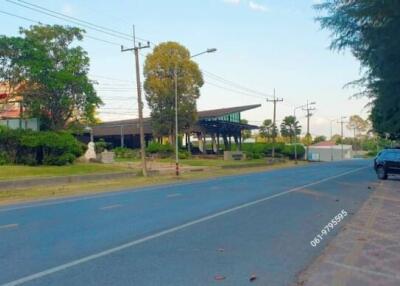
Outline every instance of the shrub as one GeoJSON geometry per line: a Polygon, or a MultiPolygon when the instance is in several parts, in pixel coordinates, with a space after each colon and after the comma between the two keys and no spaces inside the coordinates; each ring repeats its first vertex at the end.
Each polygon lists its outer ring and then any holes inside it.
{"type": "Polygon", "coordinates": [[[0,154],[4,154],[1,157],[8,163],[32,165],[64,165],[72,162],[78,157],[82,155],[86,150],[86,145],[78,141],[74,136],[67,132],[40,132],[28,130],[13,130],[6,128],[0,128],[0,154]]]}
{"type": "MultiPolygon", "coordinates": [[[[250,160],[250,158],[257,159],[271,155],[272,151],[273,144],[271,143],[243,143],[242,145],[242,149],[246,154],[246,155],[250,160]]],[[[277,155],[283,151],[285,145],[282,143],[275,143],[275,152],[277,155]]]]}
{"type": "Polygon", "coordinates": [[[178,155],[179,157],[179,159],[188,159],[190,157],[190,153],[189,152],[184,150],[180,150],[178,155]]]}
{"type": "Polygon", "coordinates": [[[149,153],[153,154],[157,153],[162,154],[167,154],[169,155],[173,153],[174,151],[174,149],[171,144],[163,144],[156,142],[151,142],[147,148],[146,151],[149,153]]]}
{"type": "Polygon", "coordinates": [[[114,151],[117,158],[126,158],[135,159],[140,158],[140,151],[138,150],[122,147],[117,147],[112,150],[114,151]]]}
{"type": "MultiPolygon", "coordinates": [[[[296,158],[295,157],[295,145],[293,144],[289,145],[285,145],[282,150],[281,153],[286,156],[292,159],[296,158]]],[[[297,158],[301,158],[303,157],[305,153],[305,149],[303,145],[299,144],[297,144],[296,147],[297,154],[297,158]]]]}
{"type": "Polygon", "coordinates": [[[9,163],[9,160],[6,152],[2,151],[0,153],[0,166],[3,165],[5,165],[9,163]]]}
{"type": "Polygon", "coordinates": [[[110,150],[112,146],[110,143],[104,141],[104,139],[100,139],[99,141],[95,142],[95,151],[98,155],[99,154],[105,151],[106,150],[110,150]]]}

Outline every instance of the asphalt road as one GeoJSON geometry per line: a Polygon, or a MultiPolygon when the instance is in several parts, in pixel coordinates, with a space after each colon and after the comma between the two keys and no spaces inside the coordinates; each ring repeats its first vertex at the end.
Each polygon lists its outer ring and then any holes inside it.
{"type": "Polygon", "coordinates": [[[292,168],[171,185],[143,188],[99,195],[11,206],[0,208],[0,285],[86,285],[175,285],[292,285],[297,274],[312,262],[346,222],[341,223],[316,247],[311,247],[310,242],[330,220],[343,209],[350,214],[355,213],[372,191],[368,187],[377,180],[369,161],[355,160],[344,162],[314,164],[302,167],[292,168]],[[250,275],[254,275],[258,278],[250,283],[250,275]]]}

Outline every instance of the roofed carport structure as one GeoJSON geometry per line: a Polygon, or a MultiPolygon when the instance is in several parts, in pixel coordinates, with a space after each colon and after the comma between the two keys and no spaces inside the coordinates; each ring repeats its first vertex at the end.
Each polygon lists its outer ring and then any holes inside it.
{"type": "MultiPolygon", "coordinates": [[[[225,150],[230,150],[232,145],[232,137],[239,149],[242,141],[242,130],[248,130],[257,129],[257,126],[240,123],[241,117],[241,112],[260,107],[262,105],[248,105],[243,106],[210,110],[202,111],[198,112],[198,120],[195,125],[190,128],[186,134],[186,146],[190,149],[190,135],[195,135],[199,140],[201,152],[205,153],[209,151],[216,153],[220,150],[219,145],[220,139],[222,138],[225,146],[225,150]],[[205,143],[207,137],[212,138],[212,150],[206,150],[205,143]]],[[[133,148],[140,148],[139,127],[139,123],[138,119],[125,120],[106,122],[93,126],[93,135],[96,140],[103,139],[107,142],[111,143],[114,147],[121,146],[133,148]]],[[[151,118],[144,118],[144,129],[146,145],[153,138],[153,134],[151,126],[151,118]]]]}
{"type": "MultiPolygon", "coordinates": [[[[200,149],[203,153],[207,153],[205,141],[208,136],[211,138],[212,152],[214,153],[218,153],[220,149],[219,142],[222,137],[224,145],[224,150],[231,150],[232,146],[232,137],[238,149],[241,149],[242,139],[242,130],[249,130],[258,129],[258,126],[241,123],[241,112],[247,111],[262,106],[258,104],[256,105],[251,105],[234,107],[203,111],[198,112],[198,120],[195,126],[189,132],[196,134],[199,141],[199,145],[200,149]]],[[[190,146],[190,142],[186,143],[190,146]]],[[[187,140],[190,138],[188,135],[187,140]]]]}

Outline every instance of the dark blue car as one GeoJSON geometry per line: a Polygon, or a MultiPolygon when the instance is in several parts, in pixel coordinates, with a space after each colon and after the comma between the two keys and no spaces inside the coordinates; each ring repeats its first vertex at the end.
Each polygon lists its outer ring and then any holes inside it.
{"type": "Polygon", "coordinates": [[[386,180],[387,179],[389,174],[400,174],[400,149],[385,149],[378,154],[374,160],[374,168],[377,174],[378,178],[382,180],[386,180]]]}

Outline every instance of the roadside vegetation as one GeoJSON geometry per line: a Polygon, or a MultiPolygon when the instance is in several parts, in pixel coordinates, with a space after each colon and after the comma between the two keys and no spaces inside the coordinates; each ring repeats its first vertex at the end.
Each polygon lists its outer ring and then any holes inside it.
{"type": "MultiPolygon", "coordinates": [[[[268,170],[293,167],[292,162],[285,162],[271,165],[255,166],[251,168],[229,168],[209,167],[200,172],[184,172],[178,177],[170,173],[161,175],[147,177],[139,176],[133,176],[130,178],[111,180],[106,181],[102,180],[94,182],[64,184],[53,186],[47,186],[7,189],[3,189],[0,193],[0,205],[4,205],[31,201],[52,199],[75,196],[96,194],[104,192],[120,191],[124,189],[134,191],[134,188],[189,181],[194,180],[208,179],[223,176],[238,175],[253,172],[260,172],[268,170]]],[[[48,167],[23,167],[26,168],[42,169],[42,174],[47,170],[43,169],[48,167]]],[[[68,168],[69,166],[53,168],[56,173],[64,168],[68,168]]],[[[92,172],[104,171],[104,169],[91,170],[92,172]]],[[[77,169],[81,172],[81,166],[78,164],[73,167],[78,166],[77,169]]],[[[105,170],[110,167],[114,171],[113,167],[105,166],[105,170]]],[[[97,164],[92,164],[95,166],[104,166],[97,164]]],[[[196,162],[204,162],[200,160],[196,162]]]]}

